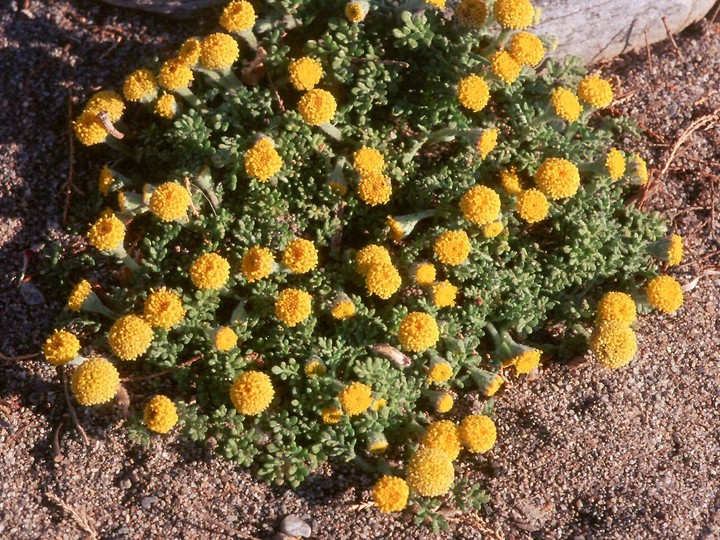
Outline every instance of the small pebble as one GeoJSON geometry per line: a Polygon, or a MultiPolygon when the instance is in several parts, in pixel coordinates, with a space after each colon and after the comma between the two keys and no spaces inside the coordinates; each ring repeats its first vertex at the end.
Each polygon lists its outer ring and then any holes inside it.
{"type": "Polygon", "coordinates": [[[292,536],[304,537],[306,538],[311,536],[312,532],[311,527],[297,515],[292,514],[285,517],[282,522],[280,528],[282,533],[292,536]]]}

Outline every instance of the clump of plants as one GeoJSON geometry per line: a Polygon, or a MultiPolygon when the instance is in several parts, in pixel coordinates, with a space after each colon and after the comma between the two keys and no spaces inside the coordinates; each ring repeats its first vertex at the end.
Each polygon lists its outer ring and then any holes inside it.
{"type": "Polygon", "coordinates": [[[649,180],[644,159],[613,146],[621,134],[637,134],[630,118],[604,112],[613,102],[613,85],[572,58],[549,59],[553,41],[526,31],[540,15],[528,0],[386,1],[285,0],[254,4],[236,0],[224,8],[216,34],[188,39],[174,58],[152,61],[129,74],[120,92],[102,91],[92,97],[73,126],[81,144],[106,145],[115,152],[98,177],[99,215],[87,227],[88,250],[74,257],[60,253],[73,285],[61,323],[43,349],[51,364],[72,364],[72,388],[77,402],[87,407],[113,400],[123,376],[154,376],[175,394],[154,396],[130,427],[139,436],[170,432],[177,423],[192,440],[216,440],[219,454],[255,471],[260,480],[296,486],[327,460],[351,461],[379,476],[372,495],[381,512],[399,512],[409,506],[420,521],[442,526],[441,506],[465,508],[484,502],[482,487],[456,477],[456,461],[491,451],[497,439],[492,402],[509,380],[536,371],[544,360],[591,348],[597,361],[613,370],[632,362],[638,345],[632,326],[638,313],[653,307],[671,314],[683,304],[682,290],[674,278],[658,274],[660,265],[680,263],[683,241],[668,234],[662,217],[637,208],[634,197],[649,180]],[[114,278],[99,281],[94,266],[116,267],[114,278]]]}

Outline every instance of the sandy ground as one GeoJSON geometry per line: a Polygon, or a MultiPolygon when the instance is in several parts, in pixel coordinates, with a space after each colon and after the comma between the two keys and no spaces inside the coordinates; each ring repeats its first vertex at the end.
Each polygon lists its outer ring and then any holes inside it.
{"type": "MultiPolygon", "coordinates": [[[[656,184],[645,204],[667,214],[688,243],[689,259],[675,274],[686,284],[703,275],[678,315],[644,317],[639,328],[641,348],[637,361],[619,373],[608,373],[587,362],[545,366],[538,376],[516,384],[505,394],[498,407],[499,443],[488,459],[465,465],[462,472],[487,485],[492,501],[479,515],[451,516],[447,538],[619,538],[708,539],[720,537],[720,321],[720,279],[703,274],[720,264],[716,194],[720,188],[720,131],[717,125],[689,135],[664,176],[657,175],[687,127],[720,107],[720,26],[703,23],[678,36],[678,51],[667,42],[638,53],[598,67],[618,78],[619,94],[615,109],[636,115],[647,133],[643,148],[656,172],[656,184]]],[[[0,537],[12,539],[59,538],[273,538],[284,515],[296,513],[311,524],[317,539],[412,539],[429,537],[427,530],[411,526],[406,519],[380,515],[368,502],[372,479],[346,467],[324,468],[297,491],[267,487],[206,450],[174,437],[157,441],[147,450],[127,441],[116,406],[78,411],[92,443],[85,448],[66,417],[63,393],[53,370],[36,360],[0,360],[0,537]]],[[[9,357],[36,352],[58,307],[48,292],[44,302],[18,287],[25,252],[61,234],[69,167],[68,108],[77,109],[86,95],[99,87],[117,85],[144,55],[164,55],[188,35],[200,33],[213,22],[213,14],[192,24],[124,11],[83,0],[32,1],[24,13],[12,2],[0,14],[0,352],[9,357]]],[[[101,155],[75,148],[74,184],[85,193],[93,189],[101,155]]],[[[82,224],[82,193],[74,192],[68,225],[82,224]]],[[[27,273],[37,269],[31,254],[27,273]]]]}

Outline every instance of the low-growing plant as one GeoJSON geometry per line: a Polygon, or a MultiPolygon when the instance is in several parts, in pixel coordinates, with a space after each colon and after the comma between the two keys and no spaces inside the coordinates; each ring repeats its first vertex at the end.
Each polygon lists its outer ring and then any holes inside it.
{"type": "Polygon", "coordinates": [[[419,521],[441,526],[441,505],[469,508],[486,500],[481,486],[455,478],[455,459],[490,451],[496,440],[492,401],[509,377],[532,373],[544,359],[575,354],[590,345],[599,363],[617,369],[632,361],[638,347],[632,326],[638,305],[673,312],[682,304],[682,290],[673,278],[658,275],[659,260],[677,265],[682,257],[682,240],[666,236],[664,220],[634,204],[649,178],[644,159],[612,146],[621,135],[638,135],[632,120],[611,110],[614,89],[608,80],[587,72],[576,58],[549,58],[554,42],[526,31],[540,15],[527,0],[391,1],[282,0],[252,4],[235,0],[223,12],[218,33],[187,40],[175,58],[150,62],[127,77],[121,94],[105,90],[92,97],[74,125],[78,140],[89,147],[105,143],[117,153],[99,173],[99,216],[87,229],[88,250],[72,257],[57,248],[48,258],[75,281],[60,326],[43,348],[53,364],[73,363],[72,388],[80,405],[111,401],[118,389],[120,371],[130,379],[149,374],[174,387],[176,401],[155,396],[130,427],[137,436],[169,432],[178,420],[189,437],[200,442],[212,438],[222,456],[253,469],[261,480],[296,486],[327,460],[351,461],[380,476],[372,494],[383,513],[413,508],[419,521]],[[101,263],[118,266],[114,278],[99,286],[94,268],[101,263]]]}

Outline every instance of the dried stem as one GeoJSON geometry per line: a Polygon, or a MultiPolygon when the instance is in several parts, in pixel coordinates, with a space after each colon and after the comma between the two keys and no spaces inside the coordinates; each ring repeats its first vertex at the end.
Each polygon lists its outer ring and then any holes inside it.
{"type": "Polygon", "coordinates": [[[82,427],[80,423],[70,397],[65,370],[65,366],[58,366],[57,371],[62,381],[66,404],[72,420],[75,426],[82,438],[85,445],[89,445],[90,442],[85,431],[82,427]]]}
{"type": "Polygon", "coordinates": [[[69,515],[79,528],[88,534],[88,538],[95,540],[100,539],[95,529],[89,521],[86,515],[82,512],[74,508],[61,498],[59,496],[49,492],[45,492],[45,496],[53,503],[60,507],[69,515]]]}

